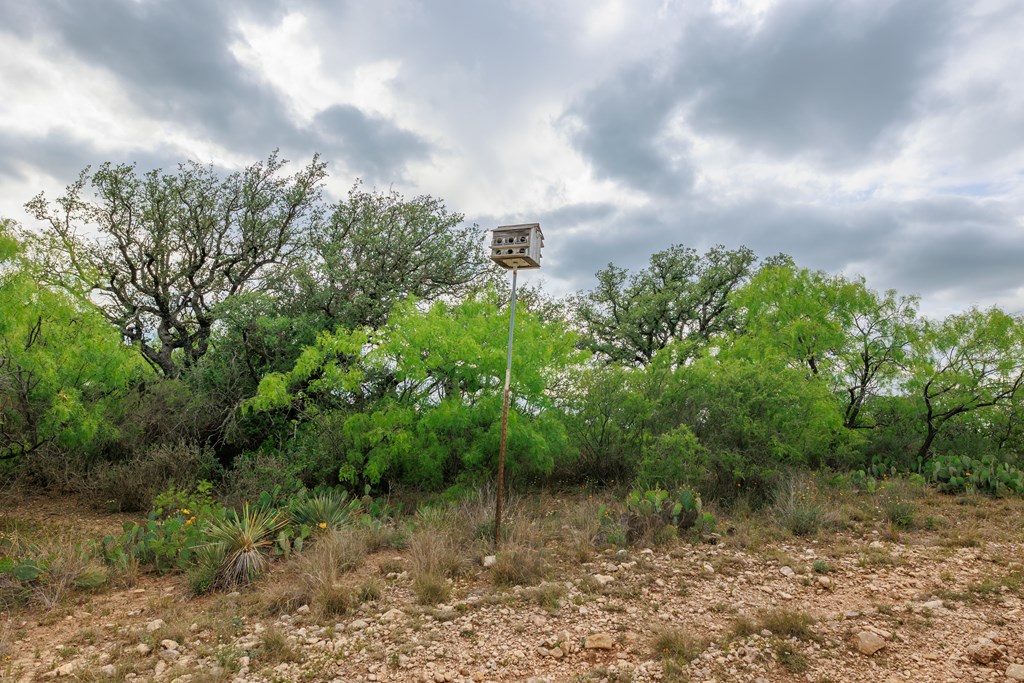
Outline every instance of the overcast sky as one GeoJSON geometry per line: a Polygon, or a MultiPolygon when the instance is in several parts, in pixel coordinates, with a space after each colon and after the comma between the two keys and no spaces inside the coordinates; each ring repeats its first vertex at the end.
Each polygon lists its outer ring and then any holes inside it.
{"type": "Polygon", "coordinates": [[[0,0],[0,214],[32,226],[21,205],[41,189],[55,195],[85,166],[109,160],[172,169],[185,158],[236,168],[266,157],[276,147],[297,167],[318,151],[330,164],[330,192],[340,198],[357,177],[369,185],[437,196],[481,226],[539,220],[548,240],[542,277],[555,294],[589,287],[595,271],[609,262],[635,268],[669,244],[750,246],[762,257],[785,251],[804,266],[864,275],[872,287],[922,295],[924,312],[937,316],[975,304],[1024,311],[1024,4],[1018,0],[715,0],[686,2],[627,0],[460,0],[314,2],[197,0],[0,0]]]}

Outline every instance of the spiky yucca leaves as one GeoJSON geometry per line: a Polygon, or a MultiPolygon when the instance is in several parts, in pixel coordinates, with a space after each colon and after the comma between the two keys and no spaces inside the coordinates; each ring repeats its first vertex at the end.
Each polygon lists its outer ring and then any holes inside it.
{"type": "Polygon", "coordinates": [[[241,512],[231,511],[224,519],[211,522],[208,533],[211,545],[220,545],[224,551],[224,558],[218,571],[217,584],[226,588],[248,584],[264,572],[269,564],[269,553],[278,533],[287,525],[287,518],[279,514],[276,510],[264,508],[251,508],[247,503],[241,512]]]}
{"type": "Polygon", "coordinates": [[[313,528],[324,526],[336,529],[346,524],[359,510],[361,503],[357,500],[349,500],[347,492],[340,490],[328,490],[317,493],[302,495],[294,500],[290,509],[291,518],[295,523],[308,525],[313,528]]]}

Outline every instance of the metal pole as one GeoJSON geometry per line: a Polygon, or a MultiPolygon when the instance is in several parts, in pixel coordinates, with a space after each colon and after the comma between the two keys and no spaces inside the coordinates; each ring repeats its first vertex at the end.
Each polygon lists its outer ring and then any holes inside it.
{"type": "Polygon", "coordinates": [[[510,322],[504,390],[499,454],[494,539],[494,545],[496,550],[500,543],[501,522],[503,495],[503,483],[509,408],[513,342],[516,300],[517,270],[514,266],[512,270],[512,284],[510,322]]]}

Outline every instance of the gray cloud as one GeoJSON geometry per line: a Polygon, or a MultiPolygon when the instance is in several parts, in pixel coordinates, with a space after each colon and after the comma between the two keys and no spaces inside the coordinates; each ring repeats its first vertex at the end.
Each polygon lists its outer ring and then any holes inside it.
{"type": "Polygon", "coordinates": [[[400,128],[386,119],[368,116],[356,107],[345,105],[334,105],[316,115],[313,127],[326,149],[332,150],[349,164],[358,169],[368,180],[387,182],[398,178],[406,162],[427,158],[431,150],[431,146],[414,133],[400,128]]]}
{"type": "MultiPolygon", "coordinates": [[[[786,251],[804,266],[865,274],[872,286],[938,297],[944,302],[1007,299],[1020,286],[1019,265],[1024,254],[1024,89],[1007,74],[1024,59],[1020,46],[1024,10],[1012,0],[959,3],[948,0],[780,0],[756,22],[721,16],[694,3],[629,3],[623,32],[592,39],[582,20],[595,6],[489,1],[330,3],[137,0],[34,1],[0,0],[0,42],[11,33],[43,43],[55,59],[80,61],[112,75],[143,114],[255,160],[278,146],[286,158],[304,159],[315,150],[374,184],[393,184],[406,193],[443,194],[454,210],[466,199],[531,207],[531,215],[508,215],[498,208],[472,218],[484,226],[540,219],[547,238],[543,276],[561,290],[589,287],[595,271],[608,263],[641,268],[653,252],[678,242],[697,248],[747,245],[763,256],[786,251]],[[394,77],[381,85],[409,116],[404,124],[346,105],[332,106],[303,124],[293,115],[279,91],[237,61],[229,49],[244,19],[271,28],[288,12],[302,13],[324,70],[350,79],[357,67],[385,62],[395,65],[394,77]],[[550,140],[548,125],[586,162],[588,179],[563,175],[577,166],[559,145],[549,169],[530,136],[550,140]],[[618,204],[592,188],[591,177],[630,189],[630,204],[618,204]],[[734,188],[708,187],[721,181],[727,157],[746,165],[734,188]],[[442,166],[457,154],[456,167],[479,175],[465,190],[460,182],[466,172],[442,166]],[[794,181],[793,169],[812,177],[807,188],[794,181]],[[531,193],[512,204],[509,187],[531,193]],[[552,205],[550,197],[576,197],[565,206],[552,205]],[[718,166],[702,175],[696,158],[718,166]],[[429,141],[413,123],[430,130],[429,141]]],[[[161,140],[133,140],[126,149],[79,140],[70,125],[25,135],[0,131],[0,175],[21,187],[41,172],[68,183],[84,165],[111,159],[171,169],[190,153],[161,140]]]]}
{"type": "Polygon", "coordinates": [[[935,0],[908,0],[897,3],[821,2],[817,0],[797,0],[775,6],[757,30],[704,16],[686,26],[673,53],[629,66],[577,98],[566,114],[573,144],[591,161],[598,176],[617,179],[632,187],[658,194],[678,194],[688,188],[693,172],[682,158],[686,147],[663,140],[671,116],[680,116],[697,134],[721,136],[746,149],[785,159],[801,156],[825,165],[855,165],[894,152],[893,137],[913,118],[922,86],[941,63],[943,36],[952,29],[949,5],[935,0]]]}
{"type": "Polygon", "coordinates": [[[258,16],[261,21],[271,21],[282,12],[282,3],[266,0],[254,4],[190,1],[85,0],[66,3],[51,0],[35,3],[32,11],[16,8],[6,29],[20,35],[53,34],[62,49],[70,50],[81,61],[104,68],[121,82],[135,104],[154,118],[186,126],[237,153],[260,157],[278,147],[291,156],[307,156],[317,151],[332,159],[343,160],[352,171],[371,180],[391,181],[399,177],[406,161],[426,157],[430,148],[426,141],[382,118],[370,116],[351,106],[333,107],[321,113],[309,127],[294,122],[279,94],[270,85],[257,81],[236,59],[229,49],[240,19],[258,16]]]}

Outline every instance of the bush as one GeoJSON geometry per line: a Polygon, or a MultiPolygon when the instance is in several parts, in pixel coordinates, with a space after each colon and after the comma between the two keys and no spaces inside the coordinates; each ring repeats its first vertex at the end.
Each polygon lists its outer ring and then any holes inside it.
{"type": "Polygon", "coordinates": [[[255,508],[245,505],[241,513],[232,511],[222,520],[211,521],[207,532],[209,543],[222,546],[224,550],[224,559],[217,573],[217,584],[225,589],[249,584],[265,571],[269,563],[269,554],[278,534],[285,526],[286,520],[274,510],[255,508]]]}
{"type": "Polygon", "coordinates": [[[135,457],[120,462],[98,464],[88,475],[83,487],[97,502],[112,510],[126,512],[149,510],[154,497],[162,491],[172,488],[179,490],[192,490],[200,480],[214,480],[220,478],[221,470],[212,449],[188,442],[182,441],[174,443],[152,446],[135,457]]]}
{"type": "Polygon", "coordinates": [[[706,453],[689,427],[685,425],[678,426],[660,435],[651,447],[647,449],[640,463],[638,472],[634,482],[637,487],[644,489],[661,488],[676,488],[686,484],[691,485],[698,480],[706,453]]]}

